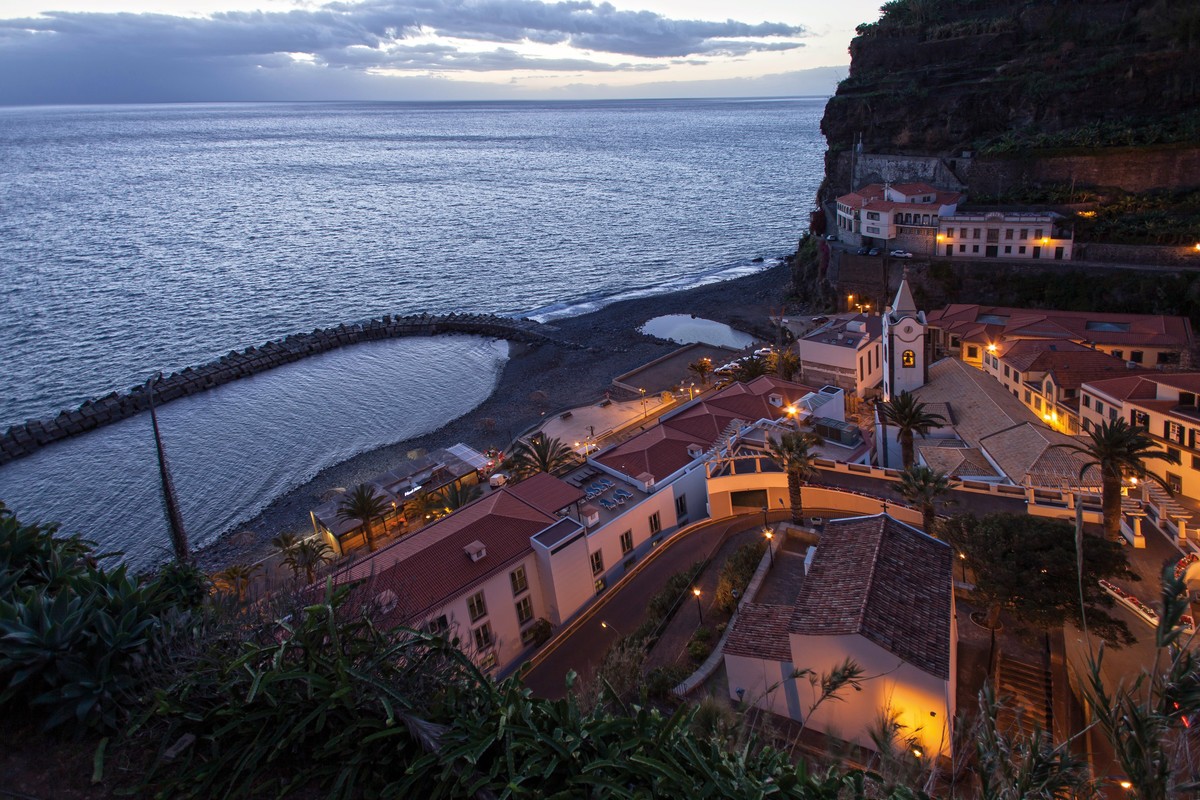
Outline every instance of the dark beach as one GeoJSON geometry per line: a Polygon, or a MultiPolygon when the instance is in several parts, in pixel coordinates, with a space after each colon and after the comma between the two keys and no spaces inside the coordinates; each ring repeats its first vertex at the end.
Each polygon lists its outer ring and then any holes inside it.
{"type": "Polygon", "coordinates": [[[427,434],[363,453],[322,471],[315,478],[277,498],[265,511],[198,555],[207,568],[254,560],[270,552],[269,539],[284,531],[303,534],[311,530],[309,512],[331,488],[354,486],[391,468],[415,448],[433,449],[463,442],[479,450],[489,447],[506,447],[512,439],[557,411],[601,400],[614,377],[677,349],[678,345],[639,333],[637,329],[649,318],[669,314],[688,314],[711,319],[760,336],[765,334],[767,313],[781,304],[789,278],[789,266],[781,264],[750,276],[663,295],[617,302],[586,315],[555,320],[550,324],[562,339],[584,345],[583,349],[554,345],[511,345],[510,357],[493,392],[479,407],[427,434]]]}

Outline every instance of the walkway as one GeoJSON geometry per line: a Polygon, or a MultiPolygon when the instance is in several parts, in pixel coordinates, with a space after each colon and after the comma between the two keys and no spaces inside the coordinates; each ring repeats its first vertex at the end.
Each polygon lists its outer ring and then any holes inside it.
{"type": "MultiPolygon", "coordinates": [[[[761,514],[753,514],[702,525],[680,539],[663,545],[666,549],[659,553],[625,584],[602,596],[596,605],[584,612],[583,621],[561,637],[551,641],[539,655],[540,660],[525,676],[525,682],[535,696],[553,699],[564,697],[566,674],[572,670],[582,675],[593,671],[609,648],[619,637],[631,632],[641,623],[648,601],[665,583],[670,576],[710,557],[730,535],[761,526],[761,514]]],[[[686,605],[678,615],[686,615],[689,609],[686,605]]]]}

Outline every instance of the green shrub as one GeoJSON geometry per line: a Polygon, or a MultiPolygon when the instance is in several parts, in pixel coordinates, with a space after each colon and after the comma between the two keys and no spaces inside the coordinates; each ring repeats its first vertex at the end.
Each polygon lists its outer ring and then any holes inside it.
{"type": "Polygon", "coordinates": [[[689,656],[693,662],[698,663],[703,662],[713,650],[713,645],[711,641],[704,641],[694,638],[688,643],[687,650],[689,656]]]}
{"type": "Polygon", "coordinates": [[[654,700],[664,700],[672,697],[672,690],[691,674],[691,670],[681,665],[669,665],[654,668],[648,674],[645,681],[647,696],[654,700]]]}
{"type": "Polygon", "coordinates": [[[718,581],[715,599],[717,607],[728,614],[736,610],[737,602],[733,595],[735,590],[740,597],[744,593],[766,550],[766,541],[753,541],[739,547],[727,560],[723,566],[718,581]]]}

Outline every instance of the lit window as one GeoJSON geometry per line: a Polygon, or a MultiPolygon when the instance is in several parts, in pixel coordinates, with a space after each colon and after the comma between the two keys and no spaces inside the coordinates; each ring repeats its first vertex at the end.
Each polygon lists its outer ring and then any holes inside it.
{"type": "Polygon", "coordinates": [[[593,575],[597,575],[604,571],[603,556],[602,551],[596,551],[591,554],[591,567],[593,575]]]}
{"type": "Polygon", "coordinates": [[[517,615],[518,623],[523,624],[532,619],[533,613],[531,597],[527,595],[520,600],[515,606],[517,615]]]}
{"type": "Polygon", "coordinates": [[[902,354],[902,366],[906,368],[915,367],[915,353],[911,350],[905,350],[902,354]]]}

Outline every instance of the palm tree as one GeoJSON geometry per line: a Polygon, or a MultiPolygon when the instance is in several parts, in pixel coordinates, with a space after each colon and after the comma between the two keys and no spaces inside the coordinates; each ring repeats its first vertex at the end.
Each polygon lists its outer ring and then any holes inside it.
{"type": "Polygon", "coordinates": [[[1146,470],[1144,460],[1158,459],[1174,464],[1174,459],[1164,450],[1155,449],[1156,445],[1147,435],[1148,429],[1129,425],[1124,418],[1117,418],[1092,428],[1082,443],[1065,443],[1052,446],[1081,453],[1088,460],[1080,468],[1079,476],[1081,480],[1087,471],[1094,467],[1099,469],[1101,478],[1104,536],[1114,542],[1120,538],[1121,497],[1122,480],[1127,477],[1154,480],[1171,493],[1170,487],[1161,478],[1146,470]]]}
{"type": "Polygon", "coordinates": [[[303,572],[307,584],[312,584],[315,580],[317,570],[324,564],[332,560],[334,556],[332,549],[325,541],[318,539],[307,539],[296,543],[287,552],[283,561],[293,572],[294,576],[298,578],[303,572]]]}
{"type": "Polygon", "coordinates": [[[752,355],[744,357],[738,361],[733,373],[734,380],[744,382],[748,382],[756,378],[769,373],[770,368],[767,362],[763,357],[756,355],[752,355]]]}
{"type": "Polygon", "coordinates": [[[576,456],[571,449],[557,438],[548,438],[539,433],[527,440],[518,440],[511,448],[506,462],[514,474],[520,479],[542,472],[550,473],[573,462],[576,456]]]}
{"type": "Polygon", "coordinates": [[[708,357],[703,357],[689,364],[687,369],[698,377],[702,385],[707,385],[709,376],[711,375],[713,368],[712,360],[708,357]]]}
{"type": "Polygon", "coordinates": [[[904,499],[921,510],[923,519],[923,527],[926,533],[933,535],[936,518],[936,501],[950,491],[949,479],[945,473],[933,470],[926,466],[913,466],[903,471],[900,476],[901,480],[896,490],[904,499]]]}
{"type": "Polygon", "coordinates": [[[239,603],[244,602],[251,582],[260,569],[260,565],[247,566],[238,564],[234,564],[213,576],[218,589],[228,592],[234,595],[239,603]]]}
{"type": "Polygon", "coordinates": [[[447,511],[454,511],[464,506],[480,496],[482,491],[478,484],[464,484],[457,482],[446,487],[441,494],[441,499],[447,511]]]}
{"type": "Polygon", "coordinates": [[[930,413],[925,410],[925,406],[910,393],[905,391],[880,405],[880,409],[883,419],[897,428],[902,451],[902,461],[905,469],[911,468],[914,463],[914,435],[926,436],[931,428],[945,424],[947,420],[939,414],[930,413]]]}
{"type": "Polygon", "coordinates": [[[369,551],[375,550],[371,523],[373,519],[382,517],[387,510],[389,505],[385,499],[375,491],[373,487],[365,483],[359,485],[343,500],[338,509],[337,514],[338,519],[345,520],[351,520],[356,519],[362,522],[364,536],[369,551]]]}
{"type": "Polygon", "coordinates": [[[777,375],[785,380],[792,380],[799,371],[801,364],[799,356],[795,353],[789,350],[783,350],[775,353],[770,357],[769,361],[773,361],[773,368],[777,375]]]}
{"type": "Polygon", "coordinates": [[[771,454],[787,473],[788,490],[792,513],[792,522],[799,525],[802,521],[803,511],[801,485],[817,474],[816,459],[820,456],[811,449],[822,443],[823,439],[815,433],[794,431],[783,433],[778,440],[771,440],[769,445],[771,454]]]}
{"type": "Polygon", "coordinates": [[[299,538],[296,534],[288,532],[284,532],[271,539],[270,543],[280,554],[285,554],[300,542],[299,538]]]}
{"type": "Polygon", "coordinates": [[[404,505],[404,516],[410,521],[419,522],[436,519],[449,512],[445,498],[439,493],[435,492],[426,492],[415,497],[404,505]]]}

